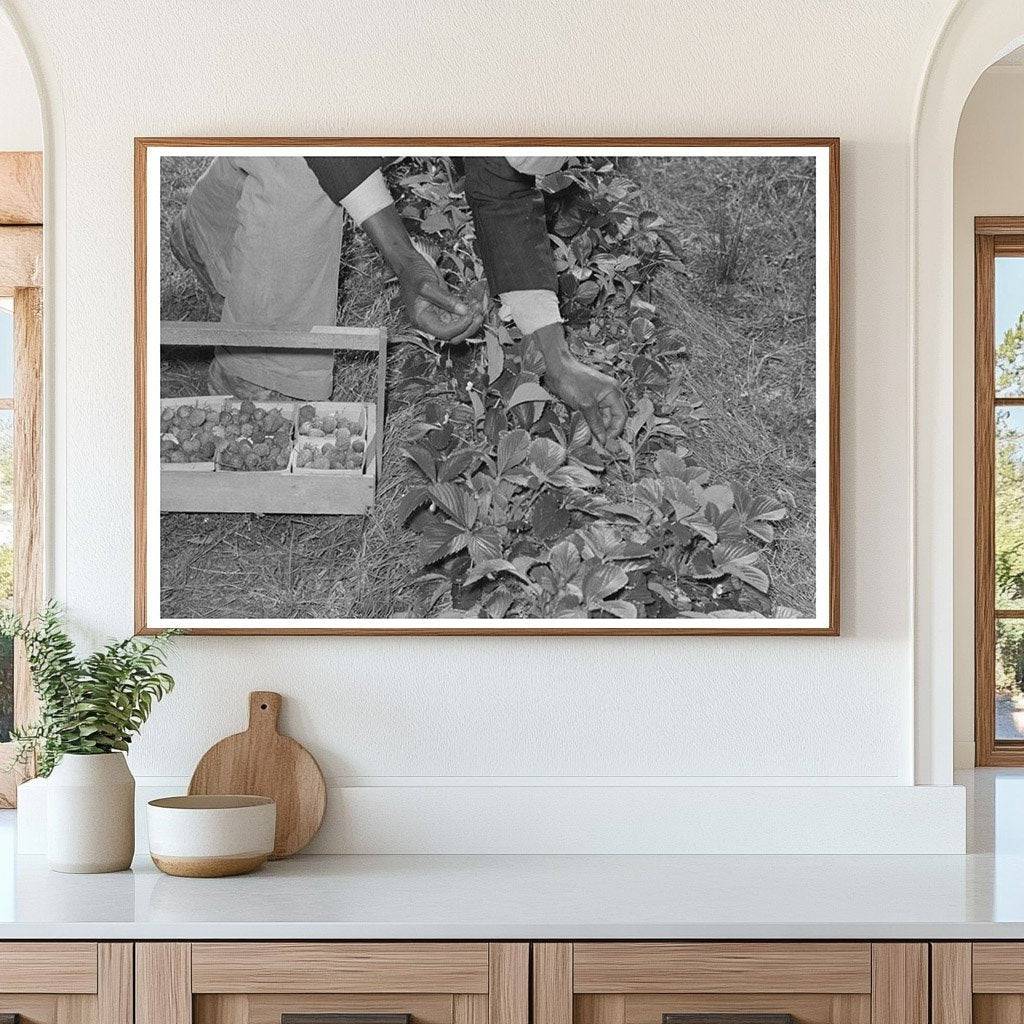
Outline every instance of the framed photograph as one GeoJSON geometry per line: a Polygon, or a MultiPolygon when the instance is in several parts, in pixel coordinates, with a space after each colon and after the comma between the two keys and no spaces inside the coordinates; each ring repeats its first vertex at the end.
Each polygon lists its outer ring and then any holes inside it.
{"type": "Polygon", "coordinates": [[[838,634],[838,536],[839,142],[835,139],[229,139],[136,139],[136,620],[140,633],[174,626],[198,633],[477,634],[838,634]]]}

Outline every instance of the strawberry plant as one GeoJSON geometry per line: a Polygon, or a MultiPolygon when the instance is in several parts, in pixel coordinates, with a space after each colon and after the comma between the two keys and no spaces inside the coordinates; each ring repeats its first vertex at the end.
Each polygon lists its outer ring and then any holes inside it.
{"type": "MultiPolygon", "coordinates": [[[[661,273],[687,274],[684,245],[657,213],[643,208],[637,185],[609,158],[585,158],[542,180],[562,311],[571,345],[581,359],[611,374],[622,386],[631,410],[623,435],[607,450],[595,447],[586,423],[543,388],[543,360],[529,339],[520,337],[501,308],[492,312],[479,338],[453,352],[427,339],[407,336],[401,387],[417,391],[423,413],[410,429],[405,454],[419,481],[406,495],[398,515],[418,536],[421,565],[418,615],[504,618],[656,618],[787,615],[788,609],[776,607],[763,555],[787,509],[773,498],[752,495],[740,481],[715,480],[685,445],[707,417],[701,401],[682,387],[674,367],[687,358],[686,340],[676,325],[661,321],[653,285],[661,273]]],[[[389,170],[402,214],[453,289],[478,293],[487,286],[473,246],[473,225],[453,162],[443,158],[416,158],[389,170]]]]}

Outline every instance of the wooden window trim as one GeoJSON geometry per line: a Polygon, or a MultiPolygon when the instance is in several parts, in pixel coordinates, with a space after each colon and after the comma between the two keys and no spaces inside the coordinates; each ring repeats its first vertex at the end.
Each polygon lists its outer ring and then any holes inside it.
{"type": "Polygon", "coordinates": [[[997,740],[995,734],[995,629],[997,619],[1024,619],[1024,610],[996,610],[995,605],[995,415],[997,407],[1024,406],[1024,398],[996,399],[994,373],[995,331],[994,309],[995,293],[995,259],[999,256],[1024,256],[1024,217],[980,217],[975,219],[975,752],[975,762],[978,767],[1024,766],[1024,741],[997,740]]]}
{"type": "MultiPolygon", "coordinates": [[[[43,361],[42,306],[42,155],[38,153],[0,153],[0,295],[14,297],[14,396],[0,396],[0,409],[17,408],[14,432],[14,520],[15,610],[24,617],[41,608],[43,571],[42,544],[42,383],[43,361]]],[[[14,678],[14,724],[23,725],[35,718],[36,703],[24,654],[20,647],[15,651],[14,678]]],[[[15,806],[17,785],[31,774],[31,767],[11,768],[14,744],[0,744],[0,807],[15,806]]]]}

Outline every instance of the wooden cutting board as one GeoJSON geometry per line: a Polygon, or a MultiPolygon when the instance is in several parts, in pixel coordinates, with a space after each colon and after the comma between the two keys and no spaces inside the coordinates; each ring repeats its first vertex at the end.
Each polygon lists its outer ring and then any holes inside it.
{"type": "Polygon", "coordinates": [[[298,742],[278,732],[278,721],[282,703],[281,694],[259,690],[249,694],[249,723],[246,731],[229,736],[215,744],[200,760],[193,774],[188,791],[190,795],[237,794],[262,796],[274,799],[277,805],[277,817],[275,843],[272,859],[288,857],[303,849],[318,832],[325,812],[326,794],[324,779],[316,761],[298,742]]]}

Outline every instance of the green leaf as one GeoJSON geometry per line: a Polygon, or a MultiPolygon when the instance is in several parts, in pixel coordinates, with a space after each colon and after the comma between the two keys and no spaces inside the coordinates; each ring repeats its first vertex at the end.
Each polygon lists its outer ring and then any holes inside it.
{"type": "Polygon", "coordinates": [[[672,452],[663,450],[658,452],[655,461],[655,467],[659,474],[686,482],[687,478],[688,467],[684,459],[672,452]]]}
{"type": "Polygon", "coordinates": [[[579,465],[567,465],[553,471],[548,478],[552,485],[562,487],[591,488],[599,486],[600,481],[590,471],[579,465]]]}
{"type": "Polygon", "coordinates": [[[582,562],[581,556],[575,544],[567,539],[558,543],[551,548],[549,559],[549,566],[557,581],[562,585],[567,583],[574,578],[582,562]]]}
{"type": "Polygon", "coordinates": [[[566,461],[567,453],[563,446],[548,438],[535,438],[529,446],[529,466],[538,476],[546,479],[553,472],[563,466],[566,461]]]}
{"type": "Polygon", "coordinates": [[[606,599],[624,588],[628,583],[628,576],[620,566],[603,563],[596,559],[589,560],[584,567],[581,588],[585,605],[593,610],[597,610],[600,604],[606,599]]]}
{"type": "Polygon", "coordinates": [[[504,475],[507,471],[520,465],[526,460],[530,445],[530,439],[527,430],[517,429],[502,434],[498,441],[496,466],[499,476],[504,475]]]}
{"type": "Polygon", "coordinates": [[[722,570],[738,578],[763,594],[767,594],[770,586],[770,580],[766,573],[752,565],[734,562],[722,566],[722,570]]]}
{"type": "Polygon", "coordinates": [[[746,524],[746,530],[753,536],[767,544],[772,542],[774,538],[774,529],[770,524],[766,522],[751,521],[746,524]]]}
{"type": "Polygon", "coordinates": [[[653,403],[646,395],[637,403],[634,413],[627,420],[624,430],[625,436],[630,442],[634,441],[642,430],[649,426],[655,411],[653,403]]]}
{"type": "Polygon", "coordinates": [[[467,540],[467,548],[474,563],[479,563],[500,558],[502,553],[500,533],[494,528],[486,528],[469,534],[467,540]]]}
{"type": "Polygon", "coordinates": [[[478,508],[475,498],[467,492],[464,486],[453,482],[445,482],[431,485],[429,491],[436,504],[440,507],[459,525],[467,529],[471,528],[476,520],[478,512],[478,508]]]}
{"type": "Polygon", "coordinates": [[[528,380],[517,387],[506,404],[510,409],[516,406],[530,402],[545,402],[551,400],[552,396],[539,384],[528,380]]]}
{"type": "Polygon", "coordinates": [[[767,496],[762,496],[753,503],[748,514],[755,519],[765,521],[780,521],[788,515],[787,509],[767,496]]]}
{"type": "Polygon", "coordinates": [[[559,492],[547,492],[540,495],[533,507],[530,518],[534,534],[541,540],[546,541],[558,537],[568,529],[571,522],[571,518],[556,496],[559,492]]]}
{"type": "Polygon", "coordinates": [[[630,334],[636,344],[642,344],[648,340],[654,333],[654,324],[648,319],[642,316],[634,318],[629,327],[630,334]]]}
{"type": "Polygon", "coordinates": [[[528,583],[530,579],[518,570],[511,562],[499,558],[486,560],[474,565],[467,574],[463,582],[463,586],[471,586],[475,583],[485,578],[494,578],[501,574],[508,574],[528,583]]]}
{"type": "Polygon", "coordinates": [[[469,475],[473,473],[483,460],[483,456],[479,452],[465,449],[443,460],[439,468],[438,479],[443,482],[451,482],[464,475],[469,475]]]}
{"type": "Polygon", "coordinates": [[[412,515],[431,501],[429,489],[425,487],[413,487],[405,496],[400,503],[397,513],[398,523],[404,525],[412,515]]]}
{"type": "Polygon", "coordinates": [[[500,586],[495,589],[493,594],[486,604],[486,610],[489,617],[496,619],[504,618],[508,612],[514,600],[514,595],[506,586],[500,586]]]}
{"type": "Polygon", "coordinates": [[[625,618],[634,619],[638,617],[637,607],[629,601],[620,599],[619,600],[607,601],[602,603],[600,610],[607,612],[618,618],[625,618]]]}
{"type": "Polygon", "coordinates": [[[734,505],[734,497],[732,489],[727,485],[712,485],[703,489],[700,496],[703,504],[713,504],[722,511],[729,509],[734,505]]]}
{"type": "Polygon", "coordinates": [[[486,409],[483,400],[476,390],[471,390],[469,393],[470,402],[473,409],[474,418],[474,422],[478,423],[483,420],[486,414],[486,409]]]}
{"type": "Polygon", "coordinates": [[[496,334],[488,331],[486,335],[486,349],[488,380],[489,384],[494,384],[501,375],[504,369],[504,349],[496,334]]]}
{"type": "Polygon", "coordinates": [[[459,527],[435,517],[421,530],[421,548],[424,565],[430,565],[466,548],[470,536],[459,527]]]}
{"type": "Polygon", "coordinates": [[[173,689],[173,678],[161,669],[169,641],[177,632],[171,631],[152,638],[134,638],[113,642],[81,659],[76,657],[72,643],[62,625],[56,604],[51,603],[35,618],[24,623],[9,615],[0,619],[5,630],[24,641],[34,689],[39,697],[40,712],[38,722],[14,731],[18,761],[24,762],[34,751],[40,775],[48,775],[65,753],[97,753],[126,749],[131,737],[147,719],[154,702],[173,689]]]}
{"type": "Polygon", "coordinates": [[[412,461],[429,481],[435,481],[437,477],[436,458],[429,450],[421,446],[410,446],[405,452],[406,457],[412,461]]]}

